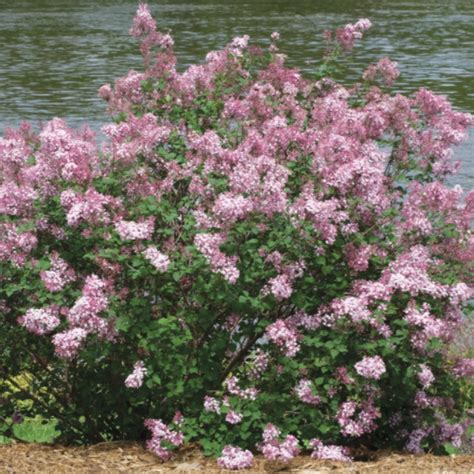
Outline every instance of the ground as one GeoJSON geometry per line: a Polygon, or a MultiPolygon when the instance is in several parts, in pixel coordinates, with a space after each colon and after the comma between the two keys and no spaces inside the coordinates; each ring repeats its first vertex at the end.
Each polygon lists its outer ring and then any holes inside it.
{"type": "MultiPolygon", "coordinates": [[[[231,472],[219,470],[214,460],[204,458],[198,450],[192,447],[182,449],[172,461],[161,463],[157,457],[148,452],[140,444],[121,442],[103,443],[88,447],[73,447],[51,446],[36,444],[22,444],[0,445],[0,473],[52,473],[56,474],[69,473],[158,473],[171,471],[185,473],[193,471],[206,473],[231,472]]],[[[380,452],[365,455],[365,460],[348,464],[335,462],[314,460],[307,456],[300,456],[287,465],[279,463],[267,461],[260,457],[256,457],[253,469],[238,472],[284,472],[317,473],[330,471],[334,473],[404,473],[408,474],[429,473],[449,474],[454,473],[474,473],[474,456],[438,456],[428,455],[418,456],[394,453],[380,452]]]]}

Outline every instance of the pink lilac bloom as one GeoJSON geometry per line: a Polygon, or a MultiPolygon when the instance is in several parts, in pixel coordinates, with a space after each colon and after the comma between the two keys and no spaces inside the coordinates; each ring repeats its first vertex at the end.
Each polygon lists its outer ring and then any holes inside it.
{"type": "Polygon", "coordinates": [[[238,469],[245,469],[251,467],[253,463],[253,454],[248,450],[244,450],[240,448],[230,445],[228,445],[223,448],[221,455],[217,460],[217,464],[222,468],[235,470],[238,469]]]}
{"type": "Polygon", "coordinates": [[[422,409],[432,407],[436,408],[443,407],[448,407],[452,405],[452,399],[446,397],[432,396],[429,395],[422,390],[418,390],[415,396],[414,403],[417,407],[422,409]]]}
{"type": "Polygon", "coordinates": [[[321,401],[319,396],[313,394],[312,385],[311,381],[306,379],[300,380],[295,388],[295,392],[298,397],[302,402],[313,405],[318,405],[321,401]]]}
{"type": "Polygon", "coordinates": [[[405,447],[408,452],[415,454],[421,454],[424,452],[423,448],[421,444],[423,440],[431,434],[432,430],[431,428],[427,429],[421,428],[417,428],[410,433],[405,447]]]}
{"type": "MultiPolygon", "coordinates": [[[[156,116],[150,113],[137,117],[130,113],[129,119],[125,122],[118,124],[109,124],[102,127],[102,131],[110,140],[110,144],[107,149],[115,160],[123,164],[131,164],[135,159],[138,154],[153,160],[155,147],[159,144],[166,142],[172,130],[169,125],[163,125],[156,116]]],[[[127,188],[128,194],[132,196],[149,195],[159,192],[160,186],[152,185],[148,180],[148,173],[146,168],[140,167],[136,171],[134,182],[129,183],[127,188]]],[[[142,91],[139,89],[134,92],[134,87],[136,87],[135,80],[140,78],[140,76],[132,76],[130,84],[132,87],[126,92],[131,94],[135,97],[135,101],[140,102],[142,99],[142,91]]],[[[167,181],[161,181],[161,186],[167,181]]]]}
{"type": "Polygon", "coordinates": [[[457,305],[467,301],[474,296],[474,289],[469,287],[469,286],[462,282],[460,282],[450,288],[449,291],[450,300],[453,305],[457,305]]]}
{"type": "Polygon", "coordinates": [[[358,404],[353,401],[348,401],[341,404],[336,417],[337,421],[341,427],[341,433],[345,436],[359,437],[367,433],[374,431],[377,427],[375,421],[380,415],[379,410],[374,407],[370,401],[363,404],[358,404]]]}
{"type": "Polygon", "coordinates": [[[344,50],[349,51],[353,48],[355,41],[362,38],[362,32],[370,28],[373,24],[367,19],[360,19],[354,24],[347,24],[344,28],[340,28],[336,30],[336,40],[344,50]]]}
{"type": "Polygon", "coordinates": [[[56,252],[51,255],[51,266],[49,270],[43,271],[40,272],[40,277],[48,291],[57,292],[63,289],[68,284],[76,280],[76,276],[74,270],[61,258],[57,252],[56,252]]]}
{"type": "Polygon", "coordinates": [[[99,97],[106,101],[109,101],[112,95],[112,89],[110,85],[111,84],[104,84],[99,88],[98,93],[99,97]]]}
{"type": "Polygon", "coordinates": [[[260,378],[262,374],[266,371],[270,361],[270,357],[267,353],[260,349],[256,349],[253,360],[253,364],[249,371],[250,376],[256,379],[260,378]]]}
{"type": "Polygon", "coordinates": [[[119,235],[122,240],[146,240],[151,239],[152,235],[154,231],[154,218],[150,218],[142,222],[137,222],[121,220],[115,223],[115,228],[119,235]]]}
{"type": "Polygon", "coordinates": [[[425,364],[420,364],[420,371],[417,375],[419,380],[421,384],[424,389],[429,388],[432,384],[434,382],[435,378],[430,368],[425,364]]]}
{"type": "Polygon", "coordinates": [[[237,257],[232,256],[228,256],[221,251],[220,247],[226,240],[226,235],[222,233],[220,234],[197,234],[194,242],[197,249],[203,254],[213,270],[221,274],[228,282],[232,284],[236,282],[239,276],[239,271],[236,266],[237,261],[237,257]]]}
{"type": "Polygon", "coordinates": [[[162,442],[165,441],[177,447],[183,444],[184,440],[184,435],[182,432],[171,429],[161,420],[153,419],[146,419],[143,425],[152,432],[152,437],[146,442],[147,449],[154,453],[162,460],[167,460],[171,458],[172,452],[168,447],[162,446],[162,442]]]}
{"type": "Polygon", "coordinates": [[[260,444],[259,449],[267,460],[278,460],[284,462],[288,462],[300,453],[300,450],[298,446],[298,441],[296,437],[292,435],[288,435],[282,442],[275,438],[271,439],[268,432],[263,434],[264,442],[260,444]]]}
{"type": "MultiPolygon", "coordinates": [[[[116,80],[114,90],[111,95],[107,100],[109,111],[113,112],[124,111],[131,112],[131,106],[135,104],[141,104],[144,100],[144,94],[141,84],[146,78],[145,74],[130,70],[126,75],[116,80]]],[[[132,158],[135,142],[129,146],[119,143],[118,145],[112,141],[109,148],[115,158],[121,162],[130,162],[132,158]]],[[[109,135],[111,127],[107,125],[102,128],[105,135],[109,135]]]]}
{"type": "Polygon", "coordinates": [[[310,445],[313,449],[311,457],[318,459],[325,460],[349,462],[353,460],[349,455],[349,451],[347,448],[335,445],[325,445],[318,439],[313,439],[310,441],[310,445]]]}
{"type": "Polygon", "coordinates": [[[6,182],[0,185],[0,214],[3,214],[13,216],[18,216],[27,214],[32,208],[34,200],[37,198],[37,194],[35,190],[28,186],[19,186],[13,182],[6,181],[6,182]]]}
{"type": "Polygon", "coordinates": [[[357,247],[352,244],[346,247],[346,256],[348,263],[349,267],[355,271],[359,272],[367,270],[369,266],[369,259],[374,253],[375,248],[371,245],[365,245],[357,247]]]}
{"type": "Polygon", "coordinates": [[[140,3],[134,18],[132,27],[129,32],[131,36],[137,37],[154,32],[156,29],[156,23],[152,16],[147,4],[140,3]]]}
{"type": "Polygon", "coordinates": [[[354,366],[358,374],[366,378],[377,380],[386,372],[386,368],[384,363],[380,356],[376,356],[372,357],[365,356],[362,360],[355,364],[354,366]]]}
{"type": "Polygon", "coordinates": [[[18,228],[12,223],[0,223],[0,261],[7,261],[12,262],[15,266],[20,267],[24,265],[30,252],[37,246],[38,241],[37,236],[30,232],[20,232],[18,228]]]}
{"type": "Polygon", "coordinates": [[[251,212],[253,208],[252,201],[244,196],[230,193],[221,193],[217,199],[213,207],[213,214],[225,225],[232,224],[239,220],[244,218],[247,214],[251,212]]]}
{"type": "Polygon", "coordinates": [[[69,330],[55,334],[52,338],[52,341],[55,347],[55,353],[60,357],[66,359],[71,359],[75,357],[82,346],[87,336],[87,331],[81,328],[74,328],[69,330]]]}
{"type": "Polygon", "coordinates": [[[379,73],[380,77],[381,76],[386,86],[392,86],[395,80],[399,77],[400,73],[397,67],[397,63],[391,61],[386,57],[379,60],[377,64],[370,65],[363,75],[363,79],[370,81],[374,81],[379,73]]]}
{"type": "Polygon", "coordinates": [[[228,423],[233,424],[237,424],[241,422],[243,417],[243,415],[234,411],[235,410],[230,410],[226,415],[225,419],[228,423]]]}
{"type": "Polygon", "coordinates": [[[414,347],[422,351],[425,347],[430,338],[434,337],[436,338],[445,339],[449,338],[451,332],[448,325],[448,321],[437,318],[431,314],[429,304],[425,303],[422,305],[421,309],[416,309],[416,301],[411,301],[408,305],[405,311],[405,320],[412,326],[416,327],[419,330],[413,334],[411,340],[414,347]]]}
{"type": "Polygon", "coordinates": [[[204,399],[204,410],[208,412],[213,412],[219,414],[220,414],[220,403],[216,398],[212,397],[206,395],[204,399]]]}
{"type": "Polygon", "coordinates": [[[83,288],[82,295],[75,303],[68,313],[67,317],[69,324],[73,327],[79,327],[92,333],[96,333],[110,340],[114,338],[115,332],[110,322],[98,315],[108,308],[108,298],[105,292],[107,286],[107,282],[96,275],[91,275],[86,278],[85,284],[83,288]]]}
{"type": "Polygon", "coordinates": [[[245,35],[241,37],[235,37],[232,41],[231,46],[236,48],[243,49],[247,47],[248,45],[249,39],[250,39],[248,35],[245,35]]]}
{"type": "Polygon", "coordinates": [[[434,297],[439,298],[444,297],[448,295],[448,287],[432,280],[428,273],[429,268],[433,264],[433,260],[430,256],[430,252],[428,248],[420,245],[415,245],[408,251],[402,254],[383,271],[380,282],[391,288],[392,292],[397,290],[408,293],[414,296],[425,293],[434,297]]]}
{"type": "Polygon", "coordinates": [[[347,369],[344,367],[338,367],[336,370],[335,377],[336,379],[345,385],[349,385],[353,383],[354,383],[354,379],[349,375],[347,369]]]}
{"type": "Polygon", "coordinates": [[[127,377],[125,381],[125,386],[128,388],[138,388],[142,386],[144,379],[144,377],[147,373],[147,369],[146,369],[143,361],[139,361],[134,364],[133,372],[129,375],[127,377]]]}
{"type": "Polygon", "coordinates": [[[299,336],[298,332],[293,328],[289,327],[284,321],[280,319],[266,328],[266,334],[269,339],[283,350],[284,354],[289,357],[294,357],[300,349],[298,342],[299,336]]]}
{"type": "Polygon", "coordinates": [[[293,289],[290,282],[288,275],[283,274],[273,278],[269,280],[262,292],[262,294],[266,294],[270,293],[274,296],[277,301],[282,301],[289,298],[293,292],[293,289]]]}
{"type": "Polygon", "coordinates": [[[268,443],[279,437],[281,433],[280,429],[271,423],[268,423],[265,427],[265,428],[262,434],[263,441],[264,443],[268,443]]]}
{"type": "Polygon", "coordinates": [[[168,268],[170,261],[169,257],[162,253],[158,251],[156,247],[150,246],[142,253],[150,262],[155,268],[161,272],[165,272],[168,268]]]}
{"type": "Polygon", "coordinates": [[[68,225],[75,227],[82,223],[99,224],[108,224],[111,219],[109,209],[118,209],[122,206],[120,199],[99,193],[94,188],[90,188],[83,194],[81,194],[69,189],[61,193],[60,198],[61,204],[67,212],[66,217],[68,225]]]}
{"type": "Polygon", "coordinates": [[[231,376],[223,383],[230,394],[235,395],[241,398],[246,399],[255,400],[258,394],[258,390],[254,388],[241,389],[239,385],[239,379],[235,376],[231,376]]]}
{"type": "Polygon", "coordinates": [[[474,358],[464,358],[466,359],[461,359],[456,362],[453,368],[453,372],[456,377],[474,377],[474,358]]]}
{"type": "Polygon", "coordinates": [[[437,418],[437,423],[435,427],[434,434],[435,441],[438,445],[442,445],[446,443],[450,443],[457,448],[461,448],[462,442],[462,438],[464,434],[465,430],[462,424],[458,423],[450,424],[443,417],[438,415],[437,418]]]}
{"type": "Polygon", "coordinates": [[[38,136],[40,146],[36,156],[36,164],[25,170],[29,182],[34,183],[36,188],[41,190],[43,195],[51,195],[56,192],[56,188],[51,182],[57,179],[65,180],[69,183],[89,184],[93,178],[99,175],[99,160],[97,146],[93,139],[95,134],[86,127],[81,131],[77,132],[69,128],[63,119],[54,118],[44,126],[38,136]]]}
{"type": "Polygon", "coordinates": [[[58,309],[54,307],[48,307],[50,308],[36,309],[29,309],[25,315],[18,318],[18,323],[32,333],[39,335],[43,335],[51,332],[60,324],[60,320],[58,317],[58,309]]]}
{"type": "Polygon", "coordinates": [[[238,57],[242,56],[243,50],[247,48],[249,40],[250,39],[248,35],[242,35],[244,36],[234,38],[228,47],[230,52],[234,55],[238,57]]]}

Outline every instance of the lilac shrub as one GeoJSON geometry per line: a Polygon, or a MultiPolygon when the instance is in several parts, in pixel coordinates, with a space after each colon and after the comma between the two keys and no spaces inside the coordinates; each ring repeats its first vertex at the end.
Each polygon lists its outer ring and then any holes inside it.
{"type": "Polygon", "coordinates": [[[0,349],[2,358],[0,411],[6,420],[22,406],[27,414],[56,418],[63,442],[91,442],[114,439],[148,439],[148,448],[165,460],[183,443],[197,442],[225,468],[249,467],[257,450],[270,460],[288,461],[305,448],[321,459],[349,460],[354,446],[405,448],[413,452],[457,446],[467,427],[465,378],[473,375],[473,360],[447,350],[466,322],[473,291],[474,236],[471,229],[474,194],[446,186],[445,178],[456,171],[451,148],[464,140],[472,116],[453,110],[447,99],[422,88],[409,97],[390,90],[400,72],[387,57],[368,67],[355,85],[337,83],[332,74],[371,26],[366,18],[325,35],[329,50],[312,80],[286,65],[278,46],[279,34],[272,34],[268,49],[252,45],[248,36],[236,37],[223,50],[210,52],[204,62],[178,73],[171,35],[159,32],[147,6],[141,4],[129,33],[139,41],[145,70],[132,72],[98,91],[107,102],[113,121],[102,129],[108,140],[99,147],[90,129],[72,130],[61,119],[53,119],[37,134],[27,125],[6,132],[0,143],[0,349]],[[17,376],[29,373],[29,386],[17,385],[17,376]]]}

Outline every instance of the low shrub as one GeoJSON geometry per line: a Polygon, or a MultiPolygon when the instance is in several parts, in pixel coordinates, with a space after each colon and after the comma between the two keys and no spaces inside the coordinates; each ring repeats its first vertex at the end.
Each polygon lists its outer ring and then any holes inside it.
{"type": "Polygon", "coordinates": [[[224,467],[237,468],[249,465],[256,450],[270,459],[287,461],[304,449],[312,449],[316,458],[350,460],[350,448],[358,445],[442,451],[458,447],[469,423],[466,412],[466,378],[474,372],[474,360],[449,353],[449,345],[468,318],[473,279],[474,240],[471,228],[474,194],[446,186],[444,179],[458,168],[451,160],[451,147],[462,141],[473,117],[453,110],[447,99],[422,88],[411,97],[390,91],[399,73],[396,64],[385,58],[367,68],[358,84],[336,82],[343,59],[371,25],[366,18],[325,35],[329,51],[311,80],[286,65],[274,32],[268,48],[250,45],[248,36],[237,37],[222,50],[208,53],[205,62],[178,73],[171,35],[159,32],[147,6],[140,5],[130,33],[139,40],[145,67],[99,89],[106,102],[114,121],[102,128],[108,140],[100,147],[90,129],[72,130],[59,118],[47,123],[37,135],[28,125],[6,132],[0,143],[0,286],[1,415],[11,423],[19,402],[24,401],[22,415],[56,419],[61,442],[86,443],[116,439],[148,439],[148,447],[164,460],[182,443],[196,441],[224,467]],[[15,381],[25,372],[33,375],[25,386],[15,381]]]}

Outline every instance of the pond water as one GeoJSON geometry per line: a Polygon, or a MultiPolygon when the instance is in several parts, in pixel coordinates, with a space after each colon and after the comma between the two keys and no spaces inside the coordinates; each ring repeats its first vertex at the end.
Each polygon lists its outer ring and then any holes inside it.
{"type": "MultiPolygon", "coordinates": [[[[181,68],[203,59],[208,50],[221,48],[235,35],[250,34],[254,42],[267,42],[272,31],[279,31],[282,37],[282,51],[289,55],[289,63],[309,71],[320,60],[324,47],[321,37],[323,30],[337,27],[364,17],[371,19],[374,26],[354,52],[352,73],[354,78],[359,76],[368,63],[386,55],[398,62],[402,74],[397,84],[400,91],[411,92],[423,85],[448,96],[457,109],[474,113],[474,0],[206,0],[148,0],[162,30],[170,29],[175,39],[177,55],[181,68]]],[[[0,132],[7,126],[16,126],[24,119],[37,124],[56,116],[66,118],[74,127],[87,122],[97,131],[107,119],[104,103],[97,97],[97,90],[103,83],[112,81],[132,68],[140,68],[140,58],[134,41],[127,33],[138,2],[131,0],[0,0],[0,132]]],[[[464,162],[460,172],[452,181],[469,190],[474,182],[474,129],[469,141],[456,149],[454,156],[464,162]]]]}

